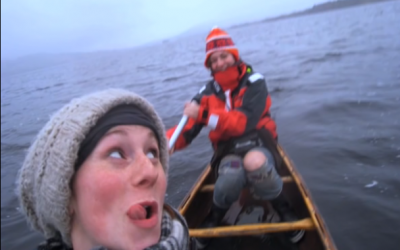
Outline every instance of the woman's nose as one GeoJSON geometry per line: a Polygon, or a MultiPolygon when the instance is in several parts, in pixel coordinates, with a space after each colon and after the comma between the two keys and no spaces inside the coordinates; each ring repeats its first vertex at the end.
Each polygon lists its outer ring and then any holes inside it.
{"type": "Polygon", "coordinates": [[[224,67],[224,60],[223,60],[219,58],[218,57],[216,64],[216,65],[219,71],[220,70],[224,67]]]}
{"type": "Polygon", "coordinates": [[[154,185],[158,178],[158,166],[155,166],[147,156],[145,153],[140,153],[140,155],[137,155],[135,160],[133,162],[131,167],[132,171],[132,183],[134,186],[146,188],[146,187],[150,187],[154,185]]]}

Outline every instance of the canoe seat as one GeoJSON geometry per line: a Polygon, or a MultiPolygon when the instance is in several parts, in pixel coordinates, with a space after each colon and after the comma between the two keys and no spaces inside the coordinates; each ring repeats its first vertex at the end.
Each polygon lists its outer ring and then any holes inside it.
{"type": "Polygon", "coordinates": [[[212,228],[202,229],[190,229],[188,234],[192,237],[207,237],[220,237],[241,236],[260,235],[268,233],[275,233],[288,231],[299,230],[301,229],[306,230],[314,230],[315,226],[311,218],[306,218],[301,220],[293,222],[269,223],[252,224],[248,225],[242,225],[224,226],[212,228]]]}
{"type": "MultiPolygon", "coordinates": [[[[214,190],[214,184],[211,184],[207,185],[203,185],[201,189],[199,190],[202,192],[210,192],[214,190]]],[[[290,176],[285,176],[283,177],[282,178],[283,182],[286,183],[293,182],[293,178],[290,176]]]]}

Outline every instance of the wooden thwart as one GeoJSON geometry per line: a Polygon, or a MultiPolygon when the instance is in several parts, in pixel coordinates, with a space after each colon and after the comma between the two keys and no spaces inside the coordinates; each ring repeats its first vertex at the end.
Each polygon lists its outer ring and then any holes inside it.
{"type": "MultiPolygon", "coordinates": [[[[208,185],[204,185],[200,190],[202,192],[209,192],[214,190],[214,185],[212,184],[208,185]]],[[[294,179],[290,176],[285,176],[281,178],[284,183],[292,182],[293,180],[294,179]]]]}
{"type": "Polygon", "coordinates": [[[271,223],[267,223],[247,225],[241,225],[218,227],[206,229],[190,229],[189,233],[191,237],[219,237],[236,236],[240,236],[259,235],[269,233],[275,233],[302,229],[305,230],[312,230],[316,228],[311,218],[306,218],[295,222],[271,223]]]}

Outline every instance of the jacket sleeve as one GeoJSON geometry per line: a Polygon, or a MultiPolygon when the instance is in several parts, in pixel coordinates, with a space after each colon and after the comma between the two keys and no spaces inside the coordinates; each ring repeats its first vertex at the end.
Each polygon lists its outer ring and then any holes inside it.
{"type": "Polygon", "coordinates": [[[200,113],[198,120],[217,132],[218,132],[224,136],[233,137],[239,136],[252,129],[256,128],[257,124],[265,110],[270,104],[270,99],[264,78],[260,73],[255,73],[249,77],[249,84],[242,100],[242,106],[229,111],[225,109],[216,109],[211,107],[203,108],[200,113]]]}
{"type": "MultiPolygon", "coordinates": [[[[197,136],[201,130],[203,126],[204,125],[198,124],[196,124],[196,121],[190,118],[189,118],[188,122],[181,133],[176,142],[174,147],[175,151],[183,149],[189,145],[197,136]]],[[[177,125],[167,131],[166,135],[169,140],[172,136],[177,127],[177,125]]]]}
{"type": "MultiPolygon", "coordinates": [[[[201,121],[195,120],[191,118],[189,118],[187,123],[183,129],[175,144],[175,148],[174,146],[175,151],[183,149],[186,147],[195,139],[202,129],[204,125],[201,121]]],[[[200,110],[203,110],[205,107],[204,101],[202,105],[202,101],[203,93],[202,91],[205,89],[202,89],[197,95],[193,97],[192,101],[194,101],[201,105],[200,110]]],[[[172,136],[177,127],[177,125],[167,131],[166,135],[169,140],[172,136]]]]}

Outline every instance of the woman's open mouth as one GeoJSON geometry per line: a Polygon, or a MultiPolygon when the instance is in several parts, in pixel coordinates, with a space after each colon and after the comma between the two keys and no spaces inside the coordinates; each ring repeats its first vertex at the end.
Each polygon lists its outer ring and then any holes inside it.
{"type": "Polygon", "coordinates": [[[127,212],[127,216],[128,216],[131,222],[140,227],[145,228],[151,228],[157,225],[158,219],[158,205],[156,202],[152,201],[153,202],[144,202],[136,204],[131,206],[127,212]]]}

